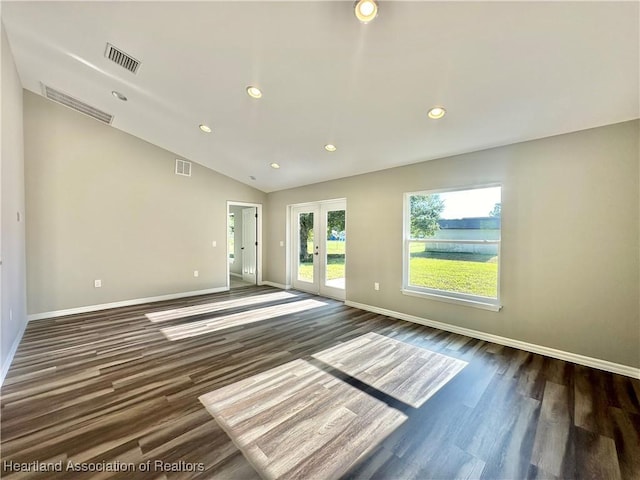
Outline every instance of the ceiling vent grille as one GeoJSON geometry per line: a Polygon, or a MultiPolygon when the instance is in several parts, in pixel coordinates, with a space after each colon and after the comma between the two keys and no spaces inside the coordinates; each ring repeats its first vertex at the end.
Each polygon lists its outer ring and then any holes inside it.
{"type": "Polygon", "coordinates": [[[107,43],[107,45],[105,53],[105,57],[133,73],[136,74],[141,62],[137,60],[111,44],[107,43]]]}
{"type": "Polygon", "coordinates": [[[187,176],[191,177],[191,162],[186,161],[184,160],[176,159],[175,173],[178,175],[187,176]]]}
{"type": "Polygon", "coordinates": [[[83,102],[73,97],[48,86],[44,85],[43,86],[45,97],[79,112],[89,116],[106,124],[111,124],[113,119],[113,115],[102,111],[83,102]]]}

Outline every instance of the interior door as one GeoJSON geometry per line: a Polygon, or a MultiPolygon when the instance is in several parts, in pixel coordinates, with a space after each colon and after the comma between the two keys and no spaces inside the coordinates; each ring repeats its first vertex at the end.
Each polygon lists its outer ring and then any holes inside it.
{"type": "Polygon", "coordinates": [[[346,269],[346,200],[336,200],[307,205],[292,206],[293,248],[293,258],[292,283],[294,288],[339,299],[345,299],[346,269]]]}
{"type": "Polygon", "coordinates": [[[256,284],[257,236],[257,209],[253,207],[242,209],[242,277],[244,281],[256,284]]]}

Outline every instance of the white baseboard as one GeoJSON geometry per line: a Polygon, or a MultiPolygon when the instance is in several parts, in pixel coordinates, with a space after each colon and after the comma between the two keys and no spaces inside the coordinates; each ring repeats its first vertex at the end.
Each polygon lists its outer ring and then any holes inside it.
{"type": "Polygon", "coordinates": [[[270,286],[277,288],[283,289],[284,290],[288,290],[292,288],[291,285],[287,285],[269,281],[264,281],[260,284],[270,286]]]}
{"type": "Polygon", "coordinates": [[[0,374],[0,387],[4,382],[5,378],[11,365],[16,352],[21,341],[27,326],[28,322],[24,322],[16,337],[4,362],[1,367],[0,374]]]}
{"type": "Polygon", "coordinates": [[[481,340],[489,341],[498,344],[512,347],[558,359],[630,377],[640,379],[640,368],[633,367],[582,355],[508,338],[427,319],[420,317],[356,302],[346,301],[345,304],[352,307],[435,328],[442,330],[467,336],[481,340]]]}
{"type": "Polygon", "coordinates": [[[233,272],[230,272],[230,276],[237,278],[242,278],[242,274],[237,273],[233,272]]]}
{"type": "Polygon", "coordinates": [[[28,321],[38,320],[48,318],[52,318],[76,314],[85,313],[120,307],[137,305],[159,301],[176,299],[208,294],[217,293],[230,290],[227,286],[196,291],[177,293],[145,298],[141,298],[122,301],[96,305],[92,305],[62,310],[52,311],[28,315],[28,321]]]}

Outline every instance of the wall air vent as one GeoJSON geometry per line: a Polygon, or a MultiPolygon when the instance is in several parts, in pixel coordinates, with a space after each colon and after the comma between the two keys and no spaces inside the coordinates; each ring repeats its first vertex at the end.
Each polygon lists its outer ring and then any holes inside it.
{"type": "Polygon", "coordinates": [[[107,43],[107,46],[105,52],[105,57],[133,73],[136,74],[138,69],[140,65],[140,61],[137,60],[111,44],[107,43]]]}
{"type": "Polygon", "coordinates": [[[191,162],[186,161],[184,160],[176,159],[175,173],[178,175],[187,176],[191,177],[191,162]]]}
{"type": "Polygon", "coordinates": [[[89,116],[106,124],[111,124],[114,115],[109,114],[87,104],[69,95],[43,84],[43,92],[46,98],[54,101],[74,110],[89,116]]]}

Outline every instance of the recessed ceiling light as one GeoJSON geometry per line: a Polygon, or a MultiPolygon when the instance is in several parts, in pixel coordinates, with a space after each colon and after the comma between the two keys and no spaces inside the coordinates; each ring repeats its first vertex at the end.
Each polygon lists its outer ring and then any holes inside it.
{"type": "Polygon", "coordinates": [[[114,90],[113,92],[112,90],[112,95],[118,99],[122,101],[126,101],[128,100],[126,96],[119,92],[114,90]]]}
{"type": "Polygon", "coordinates": [[[442,107],[434,107],[430,109],[428,113],[428,117],[432,119],[439,119],[443,117],[446,113],[446,110],[442,107]]]}
{"type": "Polygon", "coordinates": [[[281,166],[277,163],[274,162],[270,164],[271,167],[275,169],[279,169],[280,167],[281,166]]]}
{"type": "Polygon", "coordinates": [[[262,97],[262,93],[260,89],[254,86],[248,86],[246,90],[248,95],[253,98],[258,99],[262,97]]]}
{"type": "Polygon", "coordinates": [[[204,124],[200,124],[199,126],[200,130],[206,133],[211,133],[212,131],[212,129],[208,126],[204,124]]]}
{"type": "Polygon", "coordinates": [[[372,20],[377,16],[378,9],[377,0],[357,0],[354,5],[354,9],[355,15],[359,21],[366,24],[372,20]]]}
{"type": "Polygon", "coordinates": [[[331,144],[328,144],[324,146],[325,150],[329,152],[333,152],[337,150],[337,147],[335,145],[331,144]]]}

